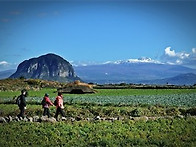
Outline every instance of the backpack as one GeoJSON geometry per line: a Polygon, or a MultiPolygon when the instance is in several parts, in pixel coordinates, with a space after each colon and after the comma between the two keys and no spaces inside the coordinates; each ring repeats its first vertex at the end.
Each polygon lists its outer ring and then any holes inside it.
{"type": "Polygon", "coordinates": [[[16,100],[16,103],[19,107],[21,104],[21,96],[18,96],[16,100]]]}
{"type": "Polygon", "coordinates": [[[44,97],[41,102],[42,106],[45,106],[46,105],[46,101],[44,97]]]}
{"type": "Polygon", "coordinates": [[[57,106],[57,100],[55,100],[54,103],[55,106],[57,106]]]}

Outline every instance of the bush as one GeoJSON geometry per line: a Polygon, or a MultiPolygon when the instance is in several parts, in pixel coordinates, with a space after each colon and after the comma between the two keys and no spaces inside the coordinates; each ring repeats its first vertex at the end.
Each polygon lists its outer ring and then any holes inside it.
{"type": "Polygon", "coordinates": [[[141,115],[141,110],[139,109],[133,109],[135,110],[131,111],[131,113],[130,113],[132,117],[140,117],[141,115]]]}
{"type": "Polygon", "coordinates": [[[192,108],[191,108],[186,111],[186,114],[195,115],[196,115],[196,107],[192,108]]]}
{"type": "Polygon", "coordinates": [[[166,110],[166,114],[172,116],[176,116],[181,114],[181,113],[178,108],[170,108],[166,110]]]}

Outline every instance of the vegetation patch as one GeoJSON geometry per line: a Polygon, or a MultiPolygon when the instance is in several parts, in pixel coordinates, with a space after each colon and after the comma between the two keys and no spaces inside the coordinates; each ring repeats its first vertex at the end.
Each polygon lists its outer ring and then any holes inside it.
{"type": "Polygon", "coordinates": [[[49,123],[40,123],[18,122],[6,124],[0,124],[0,138],[1,136],[0,145],[3,146],[113,146],[177,146],[196,146],[196,137],[196,120],[191,118],[186,119],[176,119],[178,118],[170,120],[168,119],[159,119],[155,121],[134,121],[130,120],[124,121],[114,121],[113,123],[106,121],[97,121],[93,122],[83,121],[75,122],[71,123],[67,122],[68,123],[61,122],[53,124],[49,123]]]}
{"type": "Polygon", "coordinates": [[[19,79],[8,79],[0,80],[0,91],[20,91],[22,89],[32,90],[37,91],[43,88],[54,88],[61,87],[65,85],[64,83],[61,83],[53,81],[49,81],[37,79],[26,79],[23,78],[19,79]]]}
{"type": "MultiPolygon", "coordinates": [[[[22,121],[18,122],[0,123],[0,146],[62,146],[144,146],[196,146],[196,118],[196,90],[194,89],[112,89],[97,89],[98,92],[94,94],[85,94],[81,95],[73,94],[64,94],[65,114],[67,118],[71,118],[70,120],[53,123],[44,122],[38,123],[26,122],[22,121]]],[[[57,94],[56,92],[56,88],[43,88],[39,91],[29,90],[29,97],[26,98],[27,102],[27,108],[24,114],[28,117],[38,116],[41,117],[43,112],[41,101],[45,93],[49,93],[51,99],[53,102],[57,94]]],[[[0,92],[0,116],[5,118],[9,116],[16,116],[19,112],[18,106],[15,103],[14,98],[20,94],[20,90],[16,91],[6,91],[0,92]]],[[[51,116],[54,116],[56,109],[55,107],[50,107],[51,116]]]]}

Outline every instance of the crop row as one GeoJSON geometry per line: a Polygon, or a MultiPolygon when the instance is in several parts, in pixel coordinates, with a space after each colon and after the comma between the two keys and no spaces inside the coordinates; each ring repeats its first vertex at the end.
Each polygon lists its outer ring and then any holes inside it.
{"type": "MultiPolygon", "coordinates": [[[[67,103],[71,104],[74,103],[80,103],[78,104],[85,103],[91,103],[101,105],[127,105],[158,105],[169,106],[188,107],[195,107],[196,105],[196,93],[185,93],[183,94],[179,94],[159,95],[139,95],[119,96],[99,96],[93,95],[95,96],[83,95],[73,95],[69,97],[70,96],[64,96],[64,102],[67,103]]],[[[42,99],[41,97],[27,97],[27,103],[32,104],[40,104],[40,103],[42,99]]],[[[0,101],[0,103],[14,103],[14,100],[11,98],[1,98],[0,101]]],[[[51,99],[53,102],[55,98],[53,97],[51,99]]]]}
{"type": "MultiPolygon", "coordinates": [[[[162,95],[179,94],[196,94],[196,89],[96,89],[97,92],[93,94],[84,94],[83,96],[93,97],[98,96],[126,96],[143,95],[141,96],[150,95],[162,95]]],[[[48,88],[44,88],[42,89],[37,91],[33,90],[28,90],[29,97],[43,97],[45,93],[47,93],[51,96],[49,97],[53,97],[57,96],[57,91],[56,89],[48,88]]],[[[12,98],[20,94],[20,91],[4,91],[0,92],[0,98],[12,98]]],[[[77,95],[73,94],[64,94],[65,97],[74,97],[77,95]]]]}
{"type": "Polygon", "coordinates": [[[186,107],[192,107],[196,106],[196,94],[192,93],[194,94],[179,94],[161,95],[139,95],[121,96],[93,96],[95,97],[79,96],[77,95],[73,97],[66,97],[64,98],[65,102],[72,103],[94,103],[102,105],[108,104],[121,105],[140,105],[144,104],[151,105],[160,105],[186,107]]]}

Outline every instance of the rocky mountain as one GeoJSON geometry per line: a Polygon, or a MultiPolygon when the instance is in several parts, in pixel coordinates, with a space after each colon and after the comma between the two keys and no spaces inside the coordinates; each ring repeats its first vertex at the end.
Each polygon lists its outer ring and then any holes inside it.
{"type": "Polygon", "coordinates": [[[76,80],[80,80],[79,77],[77,77],[71,64],[67,61],[61,57],[57,55],[53,54],[47,54],[36,58],[32,58],[28,60],[26,60],[19,64],[19,65],[16,72],[9,77],[12,78],[18,78],[23,77],[29,79],[29,78],[36,79],[50,80],[55,81],[64,82],[68,82],[76,80]]]}
{"type": "Polygon", "coordinates": [[[193,69],[178,65],[163,64],[159,63],[149,62],[142,60],[142,62],[133,62],[129,60],[128,62],[119,62],[109,63],[97,65],[82,66],[78,66],[74,67],[75,70],[78,76],[87,82],[91,82],[103,84],[106,83],[123,83],[121,82],[130,83],[139,83],[142,81],[148,81],[167,78],[174,77],[181,74],[192,73],[196,73],[196,69],[193,69]]]}

